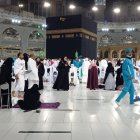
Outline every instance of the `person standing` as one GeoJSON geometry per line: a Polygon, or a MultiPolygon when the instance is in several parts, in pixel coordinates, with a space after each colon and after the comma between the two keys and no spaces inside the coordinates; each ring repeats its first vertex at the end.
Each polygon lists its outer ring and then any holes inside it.
{"type": "Polygon", "coordinates": [[[40,58],[37,58],[36,61],[38,69],[39,83],[39,90],[40,90],[44,89],[43,82],[43,78],[45,71],[44,67],[43,62],[42,63],[40,58]]]}
{"type": "Polygon", "coordinates": [[[89,90],[94,90],[98,88],[98,68],[95,62],[95,60],[92,60],[90,67],[89,65],[88,75],[87,88],[91,89],[89,90]]]}
{"type": "Polygon", "coordinates": [[[70,90],[69,89],[69,71],[70,67],[67,61],[67,57],[66,57],[60,61],[58,67],[57,66],[58,74],[58,75],[53,87],[53,89],[54,89],[61,90],[59,89],[66,91],[70,90]]]}
{"type": "Polygon", "coordinates": [[[127,93],[128,91],[130,95],[130,104],[133,105],[134,103],[134,99],[133,101],[134,97],[134,91],[135,93],[134,88],[133,82],[134,76],[134,67],[132,61],[132,50],[131,48],[127,48],[125,52],[126,52],[126,59],[125,59],[123,64],[122,66],[122,70],[124,82],[124,87],[118,98],[116,100],[117,105],[120,106],[120,102],[124,97],[127,93]]]}
{"type": "MultiPolygon", "coordinates": [[[[7,58],[4,62],[1,68],[0,77],[0,85],[7,83],[8,83],[9,87],[10,99],[10,109],[12,107],[11,94],[11,89],[12,75],[12,68],[13,62],[14,62],[12,58],[7,58]]],[[[9,98],[5,97],[4,97],[3,101],[3,105],[6,105],[7,103],[7,99],[9,98]]],[[[1,93],[4,94],[2,93],[7,93],[7,89],[6,91],[4,90],[2,90],[1,93]]]]}
{"type": "Polygon", "coordinates": [[[114,76],[115,76],[114,72],[114,68],[111,62],[110,63],[109,61],[108,66],[106,70],[104,81],[105,86],[105,90],[115,90],[115,81],[114,76]]]}
{"type": "Polygon", "coordinates": [[[25,86],[25,63],[24,56],[22,52],[19,52],[17,56],[18,56],[18,57],[15,62],[14,65],[14,72],[16,79],[15,91],[19,93],[23,94],[25,86]]]}
{"type": "Polygon", "coordinates": [[[30,54],[30,56],[28,62],[28,70],[31,71],[28,75],[28,89],[33,88],[31,87],[35,84],[39,85],[39,82],[38,71],[36,63],[34,54],[30,54]]]}

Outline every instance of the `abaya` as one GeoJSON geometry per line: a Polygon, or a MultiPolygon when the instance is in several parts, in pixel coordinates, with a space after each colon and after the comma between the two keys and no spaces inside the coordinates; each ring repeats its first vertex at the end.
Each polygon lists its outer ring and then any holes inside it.
{"type": "MultiPolygon", "coordinates": [[[[1,68],[0,79],[0,85],[5,84],[3,83],[8,83],[9,85],[10,100],[10,109],[12,107],[11,96],[11,88],[12,74],[12,69],[13,59],[11,58],[7,58],[3,64],[1,68]]],[[[6,95],[3,99],[3,103],[1,104],[6,105],[7,103],[7,98],[6,95]]],[[[7,90],[2,90],[2,93],[7,93],[7,90]]]]}
{"type": "Polygon", "coordinates": [[[58,74],[58,75],[53,87],[53,89],[61,90],[59,89],[64,90],[66,91],[69,90],[69,71],[70,67],[66,61],[62,60],[59,62],[58,68],[57,66],[58,74]]]}
{"type": "Polygon", "coordinates": [[[38,70],[39,84],[39,90],[40,90],[44,89],[43,82],[43,78],[45,71],[43,63],[39,62],[37,62],[38,70]]]}
{"type": "Polygon", "coordinates": [[[24,100],[20,100],[19,99],[18,104],[22,110],[26,110],[25,111],[38,109],[41,105],[40,98],[40,93],[38,91],[38,85],[36,84],[34,84],[32,88],[27,90],[24,95],[24,100]]]}

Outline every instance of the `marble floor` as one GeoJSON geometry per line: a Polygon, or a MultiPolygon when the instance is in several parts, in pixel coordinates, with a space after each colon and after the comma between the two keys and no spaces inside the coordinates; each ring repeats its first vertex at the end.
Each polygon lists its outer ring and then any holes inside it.
{"type": "Polygon", "coordinates": [[[91,91],[87,89],[85,84],[82,84],[75,87],[70,87],[70,91],[66,92],[67,91],[56,91],[52,90],[50,85],[46,86],[44,91],[42,91],[41,100],[44,102],[61,102],[60,107],[56,110],[51,110],[43,109],[39,114],[34,111],[25,113],[19,109],[8,109],[10,110],[4,109],[0,110],[0,140],[103,140],[101,139],[108,140],[140,140],[140,102],[132,106],[128,104],[129,100],[129,96],[126,96],[122,102],[120,107],[118,108],[114,102],[119,92],[99,90],[95,91],[91,91]],[[19,131],[30,131],[33,133],[19,133],[19,131]]]}

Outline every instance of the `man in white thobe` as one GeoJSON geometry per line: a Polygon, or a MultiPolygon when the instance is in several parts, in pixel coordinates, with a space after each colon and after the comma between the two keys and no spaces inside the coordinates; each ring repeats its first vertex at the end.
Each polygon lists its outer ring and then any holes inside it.
{"type": "Polygon", "coordinates": [[[71,64],[71,67],[69,73],[69,77],[70,85],[75,86],[78,84],[79,84],[79,82],[77,72],[77,68],[73,65],[75,64],[71,64]]]}
{"type": "Polygon", "coordinates": [[[31,71],[28,75],[28,89],[29,89],[35,84],[39,85],[38,69],[36,63],[35,59],[34,61],[35,57],[34,54],[30,54],[30,57],[28,61],[28,70],[31,71]]]}
{"type": "Polygon", "coordinates": [[[106,70],[108,66],[108,63],[106,59],[102,59],[100,63],[100,67],[99,65],[100,69],[100,73],[99,80],[100,84],[103,84],[103,81],[105,76],[106,70]]]}
{"type": "Polygon", "coordinates": [[[91,63],[89,62],[88,58],[86,58],[83,63],[82,67],[82,71],[83,75],[82,78],[82,82],[86,83],[88,78],[88,69],[91,63]]]}
{"type": "Polygon", "coordinates": [[[14,65],[14,73],[16,78],[15,91],[18,92],[24,92],[25,84],[25,62],[23,58],[24,58],[23,53],[19,52],[21,53],[18,53],[18,57],[15,62],[14,65]]]}

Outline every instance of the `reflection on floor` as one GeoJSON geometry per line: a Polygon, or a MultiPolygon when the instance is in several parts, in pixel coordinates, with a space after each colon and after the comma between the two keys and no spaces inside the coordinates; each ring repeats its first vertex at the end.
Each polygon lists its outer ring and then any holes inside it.
{"type": "Polygon", "coordinates": [[[118,93],[119,92],[111,91],[106,91],[102,90],[92,91],[86,89],[86,85],[83,84],[76,87],[71,87],[69,92],[63,91],[55,91],[51,89],[51,86],[46,86],[45,90],[42,92],[41,101],[46,102],[62,102],[58,110],[48,110],[42,109],[40,113],[36,113],[33,111],[25,113],[19,109],[12,109],[8,110],[6,109],[0,110],[0,140],[103,140],[101,139],[110,140],[140,140],[140,103],[135,104],[137,105],[132,106],[128,104],[129,100],[129,96],[127,96],[118,109],[114,101],[118,93]],[[20,130],[24,133],[19,133],[20,130]],[[30,131],[27,133],[25,132],[30,131]]]}

